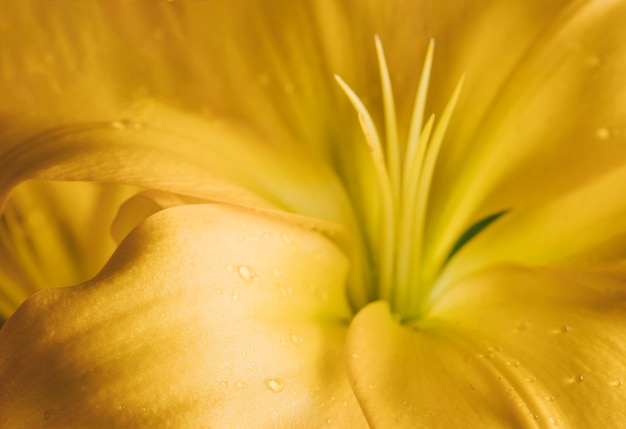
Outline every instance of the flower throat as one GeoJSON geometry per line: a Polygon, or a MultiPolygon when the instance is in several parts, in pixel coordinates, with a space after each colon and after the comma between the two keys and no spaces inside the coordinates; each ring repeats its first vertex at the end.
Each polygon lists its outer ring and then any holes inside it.
{"type": "Polygon", "coordinates": [[[374,252],[378,269],[377,297],[389,302],[394,312],[400,315],[401,319],[408,320],[418,318],[424,310],[424,303],[431,287],[425,284],[423,273],[424,235],[429,196],[436,162],[446,130],[459,96],[465,77],[461,78],[436,126],[434,114],[424,121],[426,101],[433,59],[434,43],[432,39],[429,44],[415,100],[407,140],[403,146],[400,141],[391,81],[381,41],[377,35],[375,40],[382,90],[385,129],[384,146],[370,113],[356,93],[338,76],[334,76],[357,112],[362,130],[374,165],[382,212],[377,228],[381,238],[379,247],[374,252]]]}

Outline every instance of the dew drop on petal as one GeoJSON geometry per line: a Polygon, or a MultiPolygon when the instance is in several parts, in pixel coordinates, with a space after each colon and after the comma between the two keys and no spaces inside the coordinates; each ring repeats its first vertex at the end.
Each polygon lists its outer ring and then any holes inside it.
{"type": "Polygon", "coordinates": [[[584,380],[584,376],[579,374],[575,377],[575,381],[578,383],[582,383],[584,380]]]}
{"type": "Polygon", "coordinates": [[[234,268],[232,264],[228,264],[226,267],[226,270],[229,272],[233,272],[234,270],[234,268]]]}
{"type": "Polygon", "coordinates": [[[269,379],[265,380],[266,385],[270,388],[272,392],[278,393],[283,391],[285,387],[281,380],[277,379],[269,379]]]}
{"type": "Polygon", "coordinates": [[[599,139],[604,140],[608,139],[610,136],[611,135],[609,129],[607,128],[601,127],[603,128],[598,128],[596,131],[596,135],[599,139]]]}
{"type": "Polygon", "coordinates": [[[236,384],[237,388],[242,389],[247,385],[244,382],[240,381],[239,380],[236,384]]]}
{"type": "Polygon", "coordinates": [[[571,331],[571,327],[568,325],[564,325],[563,327],[562,325],[561,332],[563,333],[567,333],[571,331]]]}
{"type": "Polygon", "coordinates": [[[222,293],[222,289],[218,288],[216,289],[216,293],[221,295],[222,293]]]}
{"type": "Polygon", "coordinates": [[[254,278],[255,274],[253,270],[249,267],[245,265],[241,265],[238,269],[238,272],[242,279],[246,281],[250,281],[254,278]]]}
{"type": "Polygon", "coordinates": [[[233,294],[232,296],[232,300],[236,302],[237,300],[238,302],[240,298],[238,294],[233,294]]]}
{"type": "Polygon", "coordinates": [[[620,380],[613,380],[615,381],[611,381],[609,384],[614,387],[619,387],[624,385],[624,382],[620,380]]]}
{"type": "Polygon", "coordinates": [[[304,340],[303,337],[299,336],[295,334],[292,334],[291,338],[293,343],[296,344],[302,344],[304,340]]]}

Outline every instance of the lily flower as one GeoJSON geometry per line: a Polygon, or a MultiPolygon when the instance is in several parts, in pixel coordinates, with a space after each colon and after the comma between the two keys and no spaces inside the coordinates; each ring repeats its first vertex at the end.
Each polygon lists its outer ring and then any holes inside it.
{"type": "Polygon", "coordinates": [[[0,240],[0,312],[8,319],[0,331],[0,426],[10,428],[211,427],[470,428],[619,427],[626,419],[626,258],[626,146],[622,135],[626,120],[626,3],[618,0],[494,1],[351,0],[302,2],[66,1],[6,0],[0,6],[0,200],[4,210],[0,240]]]}

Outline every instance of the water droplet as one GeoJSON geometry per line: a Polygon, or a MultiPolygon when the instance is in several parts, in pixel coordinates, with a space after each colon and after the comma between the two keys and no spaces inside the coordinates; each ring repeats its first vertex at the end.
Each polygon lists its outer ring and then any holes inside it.
{"type": "Polygon", "coordinates": [[[245,265],[241,265],[238,269],[238,272],[242,279],[246,281],[251,281],[255,275],[254,271],[249,267],[245,265]]]}
{"type": "Polygon", "coordinates": [[[292,294],[292,289],[291,287],[287,287],[283,285],[279,285],[278,287],[280,292],[282,296],[286,297],[292,294]]]}
{"type": "Polygon", "coordinates": [[[584,376],[579,374],[575,377],[575,381],[578,383],[582,383],[584,380],[584,376]]]}
{"type": "Polygon", "coordinates": [[[302,344],[304,340],[303,337],[299,336],[295,334],[292,334],[291,338],[293,343],[296,344],[302,344]]]}
{"type": "Polygon", "coordinates": [[[228,386],[228,382],[226,381],[222,381],[220,384],[221,386],[226,388],[228,386]]]}
{"type": "Polygon", "coordinates": [[[554,402],[556,398],[553,396],[546,396],[545,399],[551,402],[554,402]]]}
{"type": "Polygon", "coordinates": [[[359,355],[357,353],[353,353],[351,356],[351,357],[357,359],[355,358],[359,358],[359,355]]]}
{"type": "Polygon", "coordinates": [[[517,368],[519,368],[521,365],[520,361],[515,361],[514,363],[513,361],[513,366],[517,368]]]}
{"type": "Polygon", "coordinates": [[[274,392],[276,393],[281,392],[284,390],[284,383],[283,383],[278,379],[269,379],[265,380],[266,385],[274,392]]]}
{"type": "Polygon", "coordinates": [[[283,241],[286,245],[288,245],[292,244],[293,240],[293,237],[289,234],[282,234],[281,237],[283,241]]]}
{"type": "Polygon", "coordinates": [[[609,129],[602,127],[604,128],[598,128],[596,131],[596,136],[600,139],[605,140],[609,138],[610,137],[610,133],[609,129]]]}
{"type": "Polygon", "coordinates": [[[329,425],[333,424],[332,423],[332,418],[331,420],[330,418],[326,420],[326,423],[329,425]]]}
{"type": "Polygon", "coordinates": [[[238,381],[236,384],[237,388],[242,389],[245,387],[246,387],[246,383],[241,381],[238,381]]]}
{"type": "Polygon", "coordinates": [[[282,347],[286,347],[288,346],[288,342],[284,340],[283,341],[282,339],[280,343],[282,347]]]}
{"type": "Polygon", "coordinates": [[[563,327],[562,325],[561,331],[562,333],[566,333],[570,332],[571,328],[569,325],[564,325],[563,327]]]}
{"type": "Polygon", "coordinates": [[[527,381],[533,383],[536,381],[536,377],[533,375],[530,376],[525,378],[526,380],[527,381]]]}
{"type": "Polygon", "coordinates": [[[218,288],[216,289],[216,293],[221,295],[222,293],[222,289],[218,288]]]}
{"type": "Polygon", "coordinates": [[[226,270],[229,272],[233,272],[234,270],[234,268],[232,264],[228,264],[226,267],[226,270]]]}
{"type": "Polygon", "coordinates": [[[124,130],[126,127],[125,123],[122,121],[115,121],[111,123],[111,127],[117,130],[124,130]]]}
{"type": "Polygon", "coordinates": [[[49,411],[45,411],[44,415],[44,419],[47,420],[50,418],[51,414],[49,411]]]}
{"type": "Polygon", "coordinates": [[[560,423],[560,419],[556,418],[549,418],[549,422],[554,425],[558,425],[560,423]]]}
{"type": "Polygon", "coordinates": [[[280,270],[276,269],[274,269],[273,272],[274,276],[277,277],[277,278],[282,276],[282,272],[280,270]]]}
{"type": "Polygon", "coordinates": [[[611,381],[609,384],[614,387],[620,387],[624,385],[624,382],[620,380],[614,380],[616,381],[611,381]]]}
{"type": "Polygon", "coordinates": [[[237,300],[238,302],[240,298],[238,294],[233,294],[232,296],[232,300],[236,302],[237,300]]]}

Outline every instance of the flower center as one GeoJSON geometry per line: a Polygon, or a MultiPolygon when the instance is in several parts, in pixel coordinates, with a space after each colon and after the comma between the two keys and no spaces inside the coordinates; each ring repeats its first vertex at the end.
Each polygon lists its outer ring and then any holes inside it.
{"type": "Polygon", "coordinates": [[[393,310],[406,320],[419,318],[423,310],[423,305],[431,287],[424,279],[424,235],[429,196],[436,162],[448,124],[457,102],[464,79],[462,77],[436,126],[433,114],[425,121],[425,108],[434,50],[434,40],[429,43],[416,96],[407,139],[403,143],[399,137],[392,86],[382,45],[380,39],[375,37],[382,89],[385,129],[385,139],[381,139],[371,115],[359,97],[339,76],[335,77],[357,112],[359,120],[375,169],[382,212],[376,226],[381,239],[376,253],[378,272],[377,296],[389,302],[393,310]]]}

